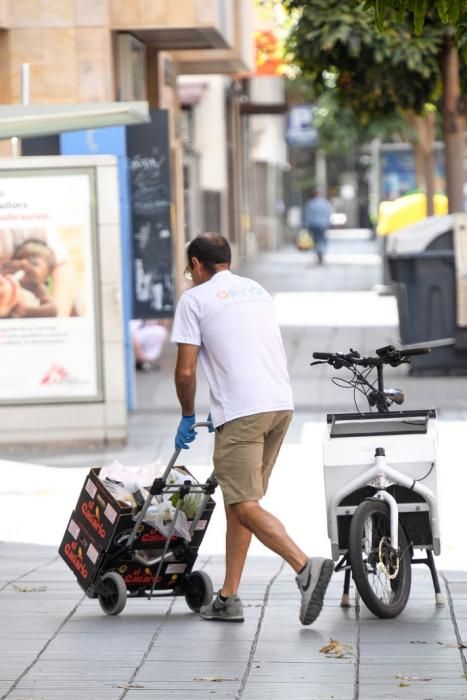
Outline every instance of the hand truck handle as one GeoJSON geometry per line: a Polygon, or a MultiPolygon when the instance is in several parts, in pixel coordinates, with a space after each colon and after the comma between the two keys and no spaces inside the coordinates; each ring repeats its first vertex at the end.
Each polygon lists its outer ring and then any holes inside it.
{"type": "MultiPolygon", "coordinates": [[[[127,543],[127,547],[131,545],[135,539],[137,534],[138,528],[142,521],[152,501],[153,496],[156,492],[152,487],[159,487],[162,489],[166,484],[167,479],[179,456],[181,449],[176,448],[162,476],[155,479],[146,499],[141,509],[138,514],[133,528],[127,543]]],[[[212,424],[207,421],[200,421],[193,424],[193,428],[200,427],[208,427],[212,424]]]]}
{"type": "MultiPolygon", "coordinates": [[[[181,451],[181,449],[176,448],[161,478],[161,479],[166,480],[171,470],[175,464],[181,451]]],[[[200,427],[204,427],[209,428],[212,424],[208,421],[199,421],[194,423],[192,427],[194,429],[200,427]]]]}

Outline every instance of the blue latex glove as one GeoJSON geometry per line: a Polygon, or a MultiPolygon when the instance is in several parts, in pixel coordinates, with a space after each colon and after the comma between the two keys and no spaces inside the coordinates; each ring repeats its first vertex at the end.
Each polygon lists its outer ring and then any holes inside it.
{"type": "Polygon", "coordinates": [[[211,413],[209,413],[207,417],[206,421],[209,425],[208,426],[208,432],[210,433],[214,432],[215,429],[212,422],[211,413]]]}
{"type": "Polygon", "coordinates": [[[189,416],[183,416],[180,422],[178,427],[177,432],[175,439],[175,445],[176,449],[189,449],[188,443],[194,441],[197,435],[196,431],[193,430],[193,426],[196,421],[195,414],[189,416]]]}

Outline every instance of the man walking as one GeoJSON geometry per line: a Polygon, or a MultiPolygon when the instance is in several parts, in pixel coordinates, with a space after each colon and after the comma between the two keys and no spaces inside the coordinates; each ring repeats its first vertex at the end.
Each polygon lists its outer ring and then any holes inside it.
{"type": "Polygon", "coordinates": [[[304,224],[312,237],[315,245],[315,250],[319,264],[323,263],[326,246],[326,232],[330,225],[330,219],[333,209],[329,201],[323,196],[319,190],[314,190],[311,197],[305,204],[304,219],[304,224]]]}
{"type": "Polygon", "coordinates": [[[174,440],[177,448],[186,450],[197,434],[192,429],[195,420],[196,366],[199,358],[210,388],[210,415],[215,432],[214,463],[216,477],[223,494],[227,521],[226,542],[226,566],[224,582],[213,602],[201,608],[200,614],[203,619],[239,622],[244,620],[243,607],[237,593],[252,533],[267,547],[287,561],[297,574],[296,579],[301,595],[300,621],[309,625],[318,617],[333,569],[333,560],[317,557],[309,558],[288,535],[282,523],[259,504],[265,494],[270,475],[292,416],[293,403],[284,350],[270,295],[255,281],[230,273],[231,251],[226,239],[216,234],[204,234],[192,240],[187,249],[188,263],[186,273],[191,275],[194,286],[183,294],[178,303],[173,326],[172,341],[179,344],[174,383],[183,414],[174,440]]]}

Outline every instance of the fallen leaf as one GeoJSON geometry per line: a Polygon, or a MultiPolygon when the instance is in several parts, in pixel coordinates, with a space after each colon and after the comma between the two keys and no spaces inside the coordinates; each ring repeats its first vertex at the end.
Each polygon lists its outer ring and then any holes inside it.
{"type": "Polygon", "coordinates": [[[209,676],[205,677],[196,677],[192,680],[199,681],[217,682],[230,681],[238,681],[238,678],[231,678],[216,676],[209,676]]]}
{"type": "Polygon", "coordinates": [[[429,642],[425,641],[416,640],[414,641],[410,641],[411,644],[426,644],[429,642]]]}
{"type": "Polygon", "coordinates": [[[136,683],[125,683],[123,684],[118,684],[113,687],[116,687],[124,689],[141,689],[145,687],[146,686],[136,683]]]}
{"type": "Polygon", "coordinates": [[[326,656],[334,658],[344,658],[348,655],[353,655],[352,646],[349,644],[344,644],[338,641],[331,638],[329,643],[321,648],[320,652],[325,654],[326,656]]]}
{"type": "Polygon", "coordinates": [[[12,584],[12,586],[16,591],[21,592],[43,592],[47,590],[47,586],[40,586],[36,587],[30,586],[21,586],[16,584],[12,584]]]}
{"type": "Polygon", "coordinates": [[[402,680],[399,684],[399,687],[410,687],[410,684],[403,681],[402,680]]]}
{"type": "Polygon", "coordinates": [[[343,647],[343,646],[339,641],[332,639],[331,639],[329,643],[321,648],[320,652],[325,654],[332,653],[340,651],[342,651],[343,647]]]}
{"type": "Polygon", "coordinates": [[[437,642],[437,644],[444,647],[445,648],[453,648],[462,649],[467,648],[467,645],[461,642],[457,643],[458,642],[453,643],[449,643],[437,642]]]}

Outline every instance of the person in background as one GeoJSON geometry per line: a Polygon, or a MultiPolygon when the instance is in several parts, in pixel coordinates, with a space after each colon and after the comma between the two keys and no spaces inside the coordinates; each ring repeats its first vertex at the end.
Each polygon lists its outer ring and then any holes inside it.
{"type": "Polygon", "coordinates": [[[215,431],[214,462],[215,474],[223,495],[227,521],[226,544],[226,566],[224,582],[213,601],[200,609],[200,616],[206,620],[242,622],[245,618],[238,590],[252,535],[256,536],[264,545],[287,561],[294,570],[301,597],[300,620],[304,625],[312,624],[321,611],[324,595],[333,571],[333,561],[320,557],[309,558],[290,537],[282,523],[259,504],[268,487],[269,478],[293,414],[293,401],[284,348],[271,297],[257,282],[230,273],[231,252],[228,240],[217,234],[203,234],[192,240],[187,249],[188,266],[185,274],[191,276],[194,286],[183,293],[176,307],[172,336],[172,341],[178,344],[175,383],[182,414],[175,440],[175,449],[187,449],[197,435],[193,429],[195,422],[196,371],[199,358],[210,388],[210,413],[208,419],[215,431]]]}
{"type": "Polygon", "coordinates": [[[133,320],[130,325],[136,370],[145,372],[159,369],[158,360],[161,354],[166,340],[168,336],[167,321],[163,320],[148,319],[146,320],[133,320]]]}
{"type": "Polygon", "coordinates": [[[304,225],[307,229],[312,237],[317,258],[318,264],[322,264],[324,260],[324,256],[326,248],[326,232],[330,225],[331,214],[333,213],[333,208],[329,201],[324,197],[320,190],[315,189],[312,194],[311,198],[306,202],[304,210],[304,225]]]}

